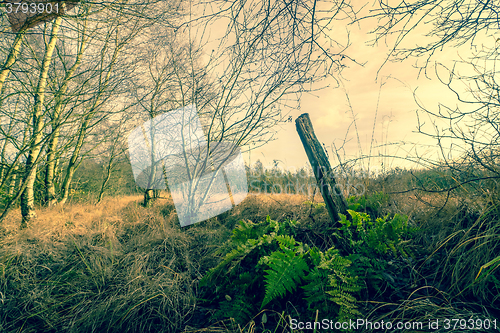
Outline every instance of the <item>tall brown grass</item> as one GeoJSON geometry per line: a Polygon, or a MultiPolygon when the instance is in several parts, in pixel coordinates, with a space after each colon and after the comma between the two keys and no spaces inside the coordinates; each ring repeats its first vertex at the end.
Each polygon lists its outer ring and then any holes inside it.
{"type": "Polygon", "coordinates": [[[0,332],[177,332],[191,326],[203,325],[209,315],[196,307],[196,284],[205,272],[216,265],[219,259],[214,253],[229,237],[236,222],[243,217],[257,221],[269,215],[276,219],[290,218],[299,219],[308,212],[301,203],[306,199],[296,196],[250,196],[239,206],[221,216],[184,228],[179,227],[172,199],[161,199],[148,209],[140,206],[141,196],[106,198],[99,205],[72,204],[62,207],[40,208],[37,221],[27,229],[19,230],[19,212],[13,210],[5,220],[4,232],[0,239],[0,332]]]}
{"type": "MultiPolygon", "coordinates": [[[[302,241],[324,248],[333,247],[328,234],[331,226],[326,209],[309,204],[322,202],[321,197],[309,198],[297,195],[249,195],[240,205],[221,215],[185,228],[179,226],[172,199],[160,199],[150,208],[141,207],[142,196],[107,198],[98,205],[74,203],[62,207],[40,208],[38,220],[28,229],[19,230],[19,212],[12,211],[5,221],[3,233],[0,237],[0,332],[259,332],[259,327],[254,320],[243,328],[231,321],[212,323],[209,317],[215,310],[198,305],[198,280],[210,269],[220,262],[221,256],[218,251],[230,237],[233,228],[240,219],[262,222],[268,215],[275,220],[293,219],[300,222],[302,241]]],[[[360,307],[368,320],[433,320],[437,318],[492,318],[499,309],[500,284],[495,282],[498,270],[476,279],[480,267],[500,254],[500,246],[497,201],[493,200],[482,202],[477,199],[448,198],[443,194],[394,194],[380,210],[380,214],[405,214],[410,216],[410,223],[419,229],[411,243],[416,258],[393,260],[409,283],[400,292],[383,299],[361,299],[360,307]]],[[[286,314],[277,314],[281,319],[275,332],[289,331],[286,314]]]]}

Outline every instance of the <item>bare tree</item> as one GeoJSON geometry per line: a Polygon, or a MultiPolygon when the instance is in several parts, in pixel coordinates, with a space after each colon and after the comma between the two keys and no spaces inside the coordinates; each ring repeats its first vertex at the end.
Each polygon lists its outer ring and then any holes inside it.
{"type": "Polygon", "coordinates": [[[254,142],[256,148],[264,144],[274,136],[276,124],[283,120],[289,108],[296,107],[302,93],[310,91],[313,83],[330,76],[335,77],[349,63],[354,61],[345,54],[350,40],[339,41],[332,38],[329,33],[336,21],[348,18],[354,18],[355,14],[348,2],[298,1],[278,2],[270,1],[216,1],[201,4],[202,16],[194,21],[199,29],[196,35],[202,35],[213,22],[227,22],[227,29],[218,46],[211,55],[210,72],[218,73],[214,80],[214,90],[219,92],[214,103],[210,105],[214,114],[219,114],[212,121],[208,131],[209,138],[214,141],[225,139],[243,146],[254,142]]]}
{"type": "MultiPolygon", "coordinates": [[[[498,42],[492,41],[493,47],[486,47],[476,53],[473,59],[469,60],[457,61],[452,68],[447,68],[443,65],[438,65],[445,70],[446,76],[438,76],[441,82],[448,87],[462,104],[460,108],[439,104],[435,111],[420,104],[419,122],[418,130],[421,134],[436,139],[440,150],[442,163],[451,171],[455,180],[453,185],[439,191],[448,191],[459,188],[464,184],[475,186],[478,191],[483,191],[486,183],[496,188],[496,179],[500,179],[500,171],[499,167],[500,121],[498,113],[500,102],[497,62],[498,64],[498,42]],[[429,130],[421,120],[422,116],[428,116],[448,125],[438,125],[436,120],[432,125],[429,130]],[[458,66],[461,70],[470,69],[466,72],[477,74],[459,75],[458,66]],[[445,144],[449,143],[449,149],[445,144]]],[[[437,167],[440,163],[434,163],[437,167]]]]}
{"type": "Polygon", "coordinates": [[[375,29],[376,41],[395,33],[396,41],[389,57],[398,60],[413,56],[425,58],[419,67],[426,72],[430,67],[430,61],[438,51],[448,46],[469,45],[471,55],[465,58],[454,59],[454,65],[436,64],[436,74],[440,81],[454,93],[460,103],[457,107],[439,103],[437,107],[427,108],[420,104],[418,128],[419,132],[435,140],[441,156],[440,160],[428,160],[437,170],[438,178],[432,184],[414,175],[418,186],[410,190],[447,193],[444,202],[437,207],[434,203],[427,203],[442,211],[452,195],[457,195],[461,201],[460,214],[467,216],[455,218],[458,222],[455,231],[440,242],[452,248],[446,254],[446,265],[450,266],[442,273],[439,284],[449,283],[449,291],[452,299],[460,295],[466,299],[483,289],[489,291],[483,293],[484,304],[493,304],[497,293],[489,292],[491,281],[496,281],[500,259],[498,255],[500,248],[498,240],[498,203],[500,196],[498,185],[500,177],[499,160],[500,120],[498,116],[500,105],[498,71],[499,39],[497,35],[500,9],[500,2],[494,1],[441,0],[436,1],[424,0],[423,1],[401,2],[394,7],[383,1],[379,2],[380,8],[371,15],[379,19],[379,26],[375,29]],[[428,32],[423,45],[400,47],[417,33],[428,32]],[[430,119],[430,128],[425,125],[424,116],[430,119]],[[470,209],[478,215],[469,219],[470,209]]]}
{"type": "Polygon", "coordinates": [[[330,38],[328,31],[336,20],[355,15],[347,2],[338,3],[297,1],[284,2],[264,1],[232,1],[200,2],[185,24],[177,24],[187,8],[181,1],[122,1],[115,2],[83,3],[51,22],[35,27],[26,39],[22,29],[6,48],[4,65],[0,76],[3,92],[0,98],[11,107],[15,96],[22,96],[32,112],[21,115],[13,123],[26,131],[10,141],[16,152],[13,165],[25,159],[24,176],[17,192],[6,205],[2,218],[22,193],[23,227],[35,217],[33,189],[39,164],[44,161],[44,204],[64,204],[68,199],[73,176],[84,155],[93,149],[89,138],[100,130],[100,125],[121,110],[132,110],[133,104],[138,103],[149,119],[169,109],[190,104],[196,104],[208,142],[228,142],[236,147],[251,144],[256,148],[274,137],[275,127],[284,117],[287,109],[294,107],[301,94],[311,90],[313,83],[329,75],[337,75],[350,59],[344,53],[349,40],[342,44],[330,38]],[[228,20],[228,28],[219,45],[207,58],[201,53],[207,28],[216,20],[228,20]],[[158,52],[144,53],[142,44],[155,41],[158,52]],[[143,69],[148,69],[150,82],[141,79],[143,69]],[[7,82],[11,70],[15,68],[15,78],[7,82]],[[37,96],[34,101],[25,98],[32,92],[37,96]],[[163,58],[157,66],[150,60],[163,58]],[[135,93],[133,102],[129,91],[133,88],[135,93]],[[11,85],[7,94],[4,82],[11,85]]]}
{"type": "Polygon", "coordinates": [[[21,197],[22,228],[36,217],[34,187],[39,166],[46,156],[45,173],[45,204],[65,203],[68,198],[71,182],[75,171],[81,161],[81,150],[90,133],[102,121],[113,114],[113,107],[107,107],[106,103],[117,103],[125,89],[118,88],[133,71],[134,59],[130,59],[129,46],[143,29],[180,15],[175,11],[181,7],[174,1],[167,3],[163,1],[117,1],[119,2],[81,4],[75,11],[57,16],[54,21],[31,29],[27,36],[25,27],[16,33],[11,45],[3,50],[8,50],[6,59],[0,73],[0,98],[4,105],[12,106],[14,97],[35,95],[34,101],[28,103],[31,112],[16,117],[6,117],[9,128],[2,132],[8,142],[4,146],[2,158],[4,163],[2,185],[7,184],[7,178],[12,179],[19,162],[25,158],[24,175],[17,192],[4,207],[3,218],[13,203],[21,197]],[[64,167],[65,171],[62,181],[60,198],[53,179],[64,167]],[[15,126],[24,127],[25,139],[15,138],[10,134],[15,126]],[[13,162],[5,163],[7,146],[16,152],[13,162]],[[13,71],[16,76],[8,82],[9,75],[13,71]],[[62,157],[67,157],[67,163],[61,162],[62,157]],[[73,151],[68,154],[69,147],[73,151]]]}
{"type": "MultiPolygon", "coordinates": [[[[255,149],[272,139],[276,130],[276,125],[284,119],[287,108],[295,106],[302,93],[310,90],[312,83],[339,72],[348,59],[343,53],[348,44],[343,45],[331,39],[327,31],[335,20],[354,14],[347,3],[330,4],[316,1],[312,2],[292,1],[287,3],[270,1],[217,1],[208,3],[202,2],[195,8],[197,15],[175,32],[175,38],[171,35],[152,34],[150,41],[159,51],[150,50],[151,58],[144,65],[150,83],[135,89],[139,103],[150,119],[166,111],[191,104],[196,105],[208,142],[227,142],[237,147],[252,144],[255,149]],[[229,22],[227,29],[219,44],[208,57],[200,54],[200,49],[206,48],[205,37],[208,27],[219,20],[229,22]],[[184,36],[188,43],[178,44],[179,36],[184,36]]],[[[145,190],[145,205],[149,200],[150,190],[145,190]]],[[[149,176],[155,179],[153,171],[149,176]]]]}
{"type": "Polygon", "coordinates": [[[477,38],[498,30],[498,25],[500,6],[496,1],[442,0],[402,1],[394,5],[389,4],[390,1],[378,0],[378,8],[371,10],[369,15],[359,18],[359,20],[378,19],[378,24],[372,31],[374,44],[393,36],[396,38],[386,60],[401,60],[411,57],[424,57],[424,63],[419,66],[423,70],[427,69],[433,55],[446,46],[456,47],[468,44],[473,46],[477,38]],[[412,42],[418,27],[419,35],[424,34],[428,38],[423,41],[423,46],[412,42]],[[405,42],[415,44],[412,46],[403,46],[405,42]]]}
{"type": "Polygon", "coordinates": [[[36,217],[34,205],[34,198],[33,187],[36,179],[37,165],[42,145],[44,121],[43,116],[43,107],[49,67],[52,61],[52,57],[57,39],[60,26],[62,22],[62,17],[58,16],[53,23],[49,42],[46,48],[37,85],[34,94],[35,99],[32,113],[33,123],[32,137],[30,141],[29,151],[25,167],[25,174],[23,178],[23,182],[26,186],[21,195],[21,210],[22,218],[21,228],[26,227],[29,222],[36,217]]]}
{"type": "Polygon", "coordinates": [[[372,9],[369,15],[358,19],[363,20],[378,19],[378,26],[372,30],[374,44],[389,37],[396,37],[386,60],[400,61],[410,57],[423,58],[423,62],[417,66],[427,74],[434,55],[445,47],[456,47],[469,44],[472,55],[467,59],[455,59],[455,64],[449,68],[442,64],[436,64],[436,73],[440,81],[450,89],[462,104],[460,108],[439,104],[436,110],[425,108],[418,100],[418,96],[415,91],[415,98],[421,109],[417,114],[419,120],[418,131],[426,136],[436,139],[441,155],[441,161],[426,160],[427,165],[438,167],[444,164],[455,176],[457,183],[441,189],[431,189],[435,191],[449,191],[460,187],[462,183],[472,184],[481,180],[498,178],[497,157],[499,134],[499,120],[497,116],[499,104],[498,85],[496,64],[498,60],[499,39],[492,36],[486,39],[488,45],[478,46],[480,38],[482,44],[488,34],[497,31],[500,8],[498,3],[490,1],[479,2],[443,0],[436,1],[424,0],[425,1],[400,2],[393,5],[386,1],[378,1],[378,8],[372,9]],[[434,120],[430,129],[425,126],[422,116],[429,116],[434,120]],[[421,45],[414,43],[411,39],[423,33],[429,38],[421,39],[421,45]],[[475,74],[459,75],[460,69],[475,74]],[[439,73],[438,69],[444,69],[445,75],[439,73]],[[448,124],[443,126],[438,124],[444,121],[448,124]]]}
{"type": "MultiPolygon", "coordinates": [[[[101,158],[106,158],[100,163],[104,170],[104,174],[97,198],[97,203],[101,202],[110,182],[112,174],[117,164],[125,161],[126,143],[125,137],[125,132],[127,128],[126,124],[130,119],[129,115],[126,114],[118,120],[114,127],[114,131],[110,133],[109,129],[103,134],[107,137],[103,139],[108,139],[109,144],[101,148],[102,153],[100,154],[101,158]]],[[[113,126],[109,126],[108,128],[113,128],[113,126]]]]}
{"type": "MultiPolygon", "coordinates": [[[[48,141],[46,162],[45,171],[45,204],[50,206],[57,203],[57,199],[56,190],[54,182],[54,175],[56,171],[58,145],[59,143],[61,126],[63,122],[63,116],[68,117],[68,114],[63,115],[63,109],[67,106],[68,102],[67,94],[71,80],[74,80],[74,76],[82,61],[87,43],[90,37],[87,34],[87,21],[83,21],[81,29],[77,29],[77,33],[81,36],[77,37],[78,44],[74,62],[69,69],[65,71],[63,78],[54,94],[54,98],[51,115],[49,113],[50,121],[50,136],[48,141]]],[[[64,49],[57,53],[64,52],[64,49]]]]}

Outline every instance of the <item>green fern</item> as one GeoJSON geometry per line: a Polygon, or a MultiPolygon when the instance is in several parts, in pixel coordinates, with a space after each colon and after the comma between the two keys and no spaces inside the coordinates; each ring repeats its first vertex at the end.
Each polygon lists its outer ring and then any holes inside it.
{"type": "Polygon", "coordinates": [[[231,241],[234,246],[243,245],[249,239],[257,239],[267,233],[271,231],[277,231],[278,227],[278,222],[271,220],[268,216],[265,222],[258,223],[254,223],[248,220],[246,221],[241,220],[235,228],[231,237],[231,241]]]}
{"type": "Polygon", "coordinates": [[[369,195],[363,195],[359,197],[354,196],[348,197],[347,202],[350,209],[360,212],[370,213],[375,219],[376,216],[382,207],[386,205],[389,201],[389,196],[381,192],[377,192],[369,195]]]}
{"type": "Polygon", "coordinates": [[[262,262],[266,263],[271,268],[264,271],[268,274],[265,277],[265,296],[261,306],[261,309],[267,304],[278,297],[283,297],[287,292],[291,292],[296,289],[297,285],[302,279],[309,268],[307,264],[303,258],[303,254],[290,247],[295,246],[295,240],[289,236],[281,236],[278,241],[281,251],[275,251],[269,256],[263,258],[262,262]]]}
{"type": "MultiPolygon", "coordinates": [[[[346,317],[357,313],[355,294],[360,288],[349,269],[351,262],[341,256],[337,250],[333,248],[323,253],[315,247],[312,248],[294,239],[296,221],[275,222],[268,217],[264,223],[240,222],[235,229],[227,247],[228,251],[220,263],[209,271],[200,283],[206,293],[205,300],[218,303],[219,310],[215,312],[215,319],[231,317],[243,325],[258,310],[256,305],[260,304],[260,309],[271,304],[275,300],[287,297],[293,301],[303,301],[312,312],[319,308],[327,315],[346,317]],[[238,311],[243,312],[239,316],[238,311]]],[[[279,303],[273,303],[273,307],[279,306],[279,303]]]]}
{"type": "Polygon", "coordinates": [[[291,248],[295,247],[298,250],[302,251],[303,247],[302,248],[302,243],[298,242],[297,243],[293,237],[294,236],[286,235],[279,235],[275,237],[276,241],[281,245],[279,246],[283,246],[287,248],[291,248]]]}
{"type": "Polygon", "coordinates": [[[345,248],[346,252],[353,253],[362,253],[370,257],[377,255],[385,255],[390,250],[395,257],[399,254],[405,256],[410,253],[406,247],[406,242],[403,238],[411,233],[407,223],[409,217],[396,214],[390,219],[388,215],[382,218],[377,218],[374,222],[367,213],[360,213],[349,209],[348,212],[352,218],[352,222],[348,220],[345,215],[340,214],[342,227],[340,228],[343,237],[338,236],[345,248]]]}
{"type": "Polygon", "coordinates": [[[308,283],[302,287],[305,291],[309,310],[313,311],[319,309],[326,312],[331,312],[332,301],[337,307],[338,320],[343,319],[353,318],[358,312],[354,295],[361,289],[357,277],[352,277],[351,273],[348,269],[352,262],[339,255],[338,250],[331,248],[327,252],[323,253],[316,249],[310,251],[312,262],[314,268],[310,272],[305,279],[308,283]]]}
{"type": "Polygon", "coordinates": [[[332,301],[339,306],[338,320],[343,321],[357,317],[361,315],[357,309],[356,300],[353,294],[358,292],[361,288],[357,282],[358,276],[354,277],[348,272],[347,267],[349,267],[351,262],[343,257],[335,256],[331,260],[331,266],[335,268],[332,271],[333,274],[329,275],[329,286],[332,288],[326,292],[331,296],[332,301]]]}
{"type": "Polygon", "coordinates": [[[320,309],[326,313],[330,313],[333,304],[328,298],[326,293],[328,289],[328,277],[330,273],[330,267],[326,267],[325,263],[328,262],[324,254],[316,248],[312,248],[309,252],[312,268],[308,274],[303,280],[307,283],[301,288],[305,291],[308,308],[311,312],[313,312],[320,309]]]}
{"type": "Polygon", "coordinates": [[[356,300],[352,294],[345,292],[338,288],[336,288],[326,293],[332,296],[331,300],[339,306],[339,313],[338,311],[337,321],[347,321],[350,319],[360,318],[361,314],[357,309],[356,300]]]}
{"type": "Polygon", "coordinates": [[[248,239],[244,244],[240,245],[227,254],[223,260],[215,267],[209,270],[209,272],[204,276],[200,282],[200,286],[206,286],[210,280],[216,279],[223,271],[225,275],[232,272],[240,263],[242,261],[254,250],[258,247],[267,242],[268,243],[272,241],[272,236],[264,235],[265,236],[258,239],[248,239]]]}

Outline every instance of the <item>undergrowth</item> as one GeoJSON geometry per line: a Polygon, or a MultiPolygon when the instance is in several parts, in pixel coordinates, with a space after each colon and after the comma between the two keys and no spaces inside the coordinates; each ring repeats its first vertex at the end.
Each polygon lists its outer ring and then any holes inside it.
{"type": "MultiPolygon", "coordinates": [[[[359,319],[375,322],[422,322],[452,320],[492,321],[500,316],[500,259],[499,218],[498,197],[484,202],[444,196],[391,196],[378,192],[370,195],[348,198],[350,220],[341,215],[340,227],[333,227],[321,199],[289,196],[250,196],[233,210],[220,216],[186,228],[179,228],[172,200],[158,202],[146,210],[137,203],[143,198],[108,199],[101,205],[70,204],[64,208],[41,208],[38,222],[28,229],[20,231],[15,218],[7,218],[0,240],[0,332],[22,332],[225,332],[230,333],[289,332],[291,319],[312,322],[326,318],[336,321],[359,319]]],[[[479,327],[450,330],[441,325],[435,332],[499,332],[498,328],[479,327]]],[[[363,327],[356,332],[373,332],[363,327]]],[[[409,328],[400,332],[415,332],[409,328]]]]}
{"type": "MultiPolygon", "coordinates": [[[[200,284],[204,289],[203,299],[206,306],[214,306],[212,318],[215,321],[230,318],[243,325],[264,309],[292,314],[298,313],[303,320],[310,321],[318,315],[322,318],[334,318],[340,322],[361,318],[361,314],[358,308],[358,298],[362,289],[380,285],[378,279],[388,283],[390,259],[401,255],[408,259],[410,252],[407,248],[407,237],[413,231],[407,226],[407,216],[396,215],[392,217],[377,218],[373,223],[368,214],[350,210],[352,223],[342,215],[342,228],[330,231],[330,237],[336,240],[339,248],[333,246],[323,252],[315,246],[300,242],[294,238],[302,231],[298,221],[288,220],[280,222],[268,218],[262,222],[240,221],[228,242],[221,248],[220,253],[223,257],[220,263],[205,275],[200,284]]],[[[324,209],[324,206],[305,201],[316,210],[324,209]]]]}
{"type": "Polygon", "coordinates": [[[322,315],[333,315],[341,320],[359,314],[354,295],[360,288],[356,277],[351,274],[349,260],[341,257],[336,249],[332,248],[324,252],[295,240],[293,235],[296,222],[288,220],[281,223],[268,218],[265,222],[255,224],[249,221],[242,221],[234,231],[229,243],[226,247],[227,253],[219,265],[211,269],[201,281],[201,285],[207,287],[204,297],[211,304],[215,299],[219,307],[214,313],[214,320],[233,318],[243,325],[264,307],[277,311],[282,310],[282,304],[290,302],[309,311],[310,316],[318,309],[322,315]],[[303,299],[305,304],[300,304],[303,299]]]}

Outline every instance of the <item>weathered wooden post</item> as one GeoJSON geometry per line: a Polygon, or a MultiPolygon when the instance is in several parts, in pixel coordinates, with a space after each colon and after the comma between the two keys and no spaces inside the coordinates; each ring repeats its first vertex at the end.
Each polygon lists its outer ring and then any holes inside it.
{"type": "Polygon", "coordinates": [[[345,214],[349,220],[350,216],[347,212],[348,206],[342,192],[338,187],[329,162],[327,157],[321,145],[316,136],[311,122],[308,113],[304,113],[296,119],[296,128],[305,150],[313,170],[317,183],[322,195],[330,217],[335,224],[340,220],[339,213],[345,214]]]}

